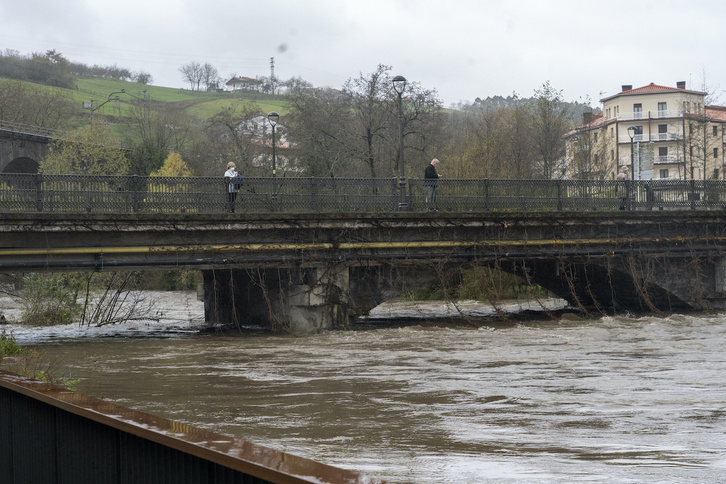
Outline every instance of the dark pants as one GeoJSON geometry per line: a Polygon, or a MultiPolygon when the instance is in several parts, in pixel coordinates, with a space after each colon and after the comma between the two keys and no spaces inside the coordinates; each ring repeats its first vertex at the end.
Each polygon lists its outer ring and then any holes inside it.
{"type": "Polygon", "coordinates": [[[436,186],[430,185],[425,187],[426,189],[426,203],[428,211],[432,211],[436,210],[435,203],[435,196],[436,186]]]}
{"type": "Polygon", "coordinates": [[[235,204],[237,193],[236,191],[230,191],[232,192],[228,192],[227,203],[227,211],[230,212],[235,212],[235,204]]]}

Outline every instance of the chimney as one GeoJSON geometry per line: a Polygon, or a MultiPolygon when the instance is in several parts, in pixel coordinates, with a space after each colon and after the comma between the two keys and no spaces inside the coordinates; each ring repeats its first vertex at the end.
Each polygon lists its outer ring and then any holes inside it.
{"type": "Polygon", "coordinates": [[[632,90],[632,85],[622,85],[622,90],[621,92],[632,90]]]}
{"type": "Polygon", "coordinates": [[[583,123],[584,125],[588,125],[592,122],[593,118],[593,113],[591,112],[584,112],[583,115],[583,123]]]}
{"type": "Polygon", "coordinates": [[[678,81],[677,84],[677,89],[685,90],[686,88],[686,82],[684,81],[678,81]]]}

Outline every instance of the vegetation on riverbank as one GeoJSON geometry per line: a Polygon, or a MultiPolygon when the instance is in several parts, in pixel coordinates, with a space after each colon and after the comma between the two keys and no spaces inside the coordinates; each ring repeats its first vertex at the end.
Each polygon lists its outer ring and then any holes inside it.
{"type": "Polygon", "coordinates": [[[202,279],[199,271],[127,271],[123,272],[105,272],[8,274],[2,274],[2,279],[8,287],[15,287],[11,295],[22,299],[22,312],[20,324],[32,326],[46,326],[75,323],[84,326],[101,326],[138,319],[153,319],[157,311],[153,300],[148,299],[143,292],[147,290],[159,290],[170,291],[195,289],[202,279]]]}
{"type": "Polygon", "coordinates": [[[410,292],[410,299],[424,301],[447,300],[474,300],[483,302],[494,303],[498,301],[514,299],[531,299],[548,297],[550,293],[540,286],[528,284],[526,280],[518,276],[489,267],[482,266],[473,268],[442,277],[421,285],[410,292]]]}

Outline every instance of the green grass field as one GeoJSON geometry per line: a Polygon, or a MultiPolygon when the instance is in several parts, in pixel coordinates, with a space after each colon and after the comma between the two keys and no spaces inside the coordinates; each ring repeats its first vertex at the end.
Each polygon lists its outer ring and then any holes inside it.
{"type": "Polygon", "coordinates": [[[98,105],[110,98],[113,99],[98,111],[108,115],[119,115],[119,109],[122,116],[128,115],[128,106],[135,100],[146,98],[152,110],[161,103],[173,103],[184,112],[205,121],[225,107],[240,107],[252,105],[259,108],[259,112],[266,113],[274,110],[283,115],[287,112],[287,102],[277,97],[254,93],[206,92],[147,85],[141,85],[137,83],[96,78],[78,80],[78,92],[86,96],[85,103],[94,98],[94,105],[98,105]]]}
{"type": "MultiPolygon", "coordinates": [[[[39,89],[63,94],[79,105],[93,101],[95,112],[110,117],[125,117],[130,115],[133,103],[137,100],[146,98],[149,102],[149,109],[158,109],[165,103],[171,103],[187,114],[203,120],[208,119],[223,108],[230,107],[241,107],[252,105],[264,114],[274,110],[284,116],[287,112],[287,101],[278,96],[272,96],[256,93],[207,92],[193,91],[186,89],[172,88],[99,78],[82,78],[77,80],[77,89],[66,89],[34,84],[39,89]]],[[[0,88],[5,83],[17,81],[0,77],[0,88]]]]}

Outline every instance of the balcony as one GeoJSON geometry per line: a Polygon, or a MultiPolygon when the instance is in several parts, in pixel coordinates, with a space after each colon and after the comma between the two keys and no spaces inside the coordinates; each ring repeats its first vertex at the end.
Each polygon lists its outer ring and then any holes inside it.
{"type": "MultiPolygon", "coordinates": [[[[648,142],[671,141],[675,141],[681,139],[680,134],[676,133],[653,133],[649,135],[647,134],[639,134],[635,135],[633,141],[637,143],[638,142],[648,142]]],[[[627,135],[620,135],[618,138],[618,143],[623,144],[630,143],[630,136],[626,134],[627,135]]]]}
{"type": "MultiPolygon", "coordinates": [[[[646,134],[636,134],[633,139],[634,143],[643,142],[648,142],[650,137],[646,134]]],[[[618,139],[619,144],[620,143],[630,143],[631,141],[630,136],[626,134],[627,135],[620,135],[618,139]]]]}
{"type": "MultiPolygon", "coordinates": [[[[678,155],[667,155],[663,156],[653,156],[653,161],[654,165],[676,164],[683,163],[683,162],[678,155]]],[[[627,156],[623,156],[619,158],[619,165],[630,165],[631,160],[629,155],[627,156]]],[[[635,164],[637,169],[638,163],[638,156],[636,152],[635,157],[635,164]]],[[[647,161],[643,159],[643,166],[647,165],[647,161]]]]}
{"type": "Polygon", "coordinates": [[[628,121],[648,119],[678,118],[683,116],[683,112],[679,110],[659,110],[655,111],[648,111],[624,113],[620,113],[616,116],[618,121],[628,121]]]}
{"type": "Polygon", "coordinates": [[[673,164],[682,163],[682,161],[678,155],[666,155],[664,156],[654,156],[654,164],[658,165],[659,164],[673,164]]]}

